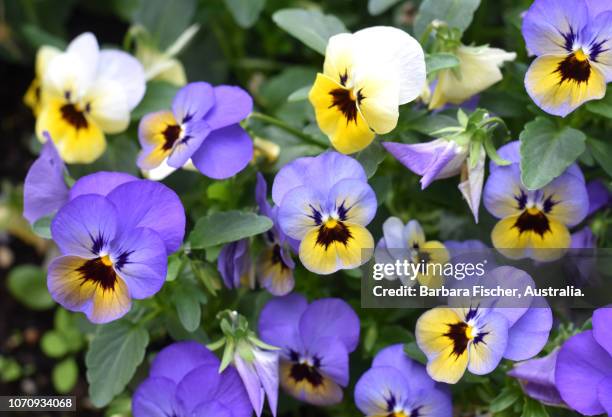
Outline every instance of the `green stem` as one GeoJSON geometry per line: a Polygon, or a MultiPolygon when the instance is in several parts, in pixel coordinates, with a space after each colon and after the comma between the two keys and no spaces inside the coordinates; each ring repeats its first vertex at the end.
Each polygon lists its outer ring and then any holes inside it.
{"type": "Polygon", "coordinates": [[[289,133],[307,143],[321,148],[325,148],[322,144],[315,139],[299,130],[287,124],[281,120],[267,115],[262,113],[256,112],[252,112],[248,118],[258,120],[277,127],[289,133]]]}

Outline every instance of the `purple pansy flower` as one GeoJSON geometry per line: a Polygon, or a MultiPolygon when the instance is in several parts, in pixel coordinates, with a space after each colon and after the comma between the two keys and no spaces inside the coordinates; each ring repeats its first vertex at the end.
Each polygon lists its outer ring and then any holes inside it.
{"type": "Polygon", "coordinates": [[[589,200],[589,207],[588,214],[589,216],[598,211],[602,209],[609,208],[612,204],[612,194],[606,185],[600,180],[596,179],[589,182],[586,184],[589,200]]]}
{"type": "Polygon", "coordinates": [[[134,394],[132,401],[132,412],[135,417],[250,417],[253,410],[242,381],[234,368],[229,367],[219,374],[220,361],[214,354],[198,343],[191,341],[175,343],[165,348],[157,354],[151,366],[149,377],[142,382],[134,394]]]}
{"type": "Polygon", "coordinates": [[[283,389],[297,399],[316,405],[329,405],[341,402],[343,395],[342,387],[347,387],[349,380],[349,354],[355,350],[358,344],[360,328],[359,318],[347,303],[342,300],[334,298],[320,299],[309,304],[302,295],[296,293],[287,296],[274,298],[265,305],[259,317],[259,335],[264,342],[281,348],[280,355],[280,382],[283,389]]]}
{"type": "MultiPolygon", "coordinates": [[[[478,283],[490,288],[515,288],[523,295],[520,299],[503,297],[455,297],[449,300],[449,306],[437,307],[426,312],[418,319],[415,332],[418,345],[428,358],[427,371],[434,380],[449,383],[457,383],[467,369],[474,374],[481,375],[491,373],[503,358],[517,361],[529,359],[539,353],[546,343],[552,326],[552,313],[544,298],[524,295],[526,288],[535,286],[532,278],[522,270],[507,266],[492,269],[478,283]]],[[[474,285],[462,281],[459,285],[474,285]]]]}
{"type": "Polygon", "coordinates": [[[594,311],[592,319],[593,329],[583,332],[572,337],[563,344],[559,352],[555,372],[555,383],[564,402],[570,407],[584,415],[596,415],[606,413],[612,416],[612,325],[612,305],[594,311]]]}
{"type": "Polygon", "coordinates": [[[278,206],[273,207],[268,203],[267,196],[267,185],[263,176],[259,172],[257,176],[256,195],[256,201],[259,207],[260,213],[268,217],[273,221],[274,225],[264,236],[266,244],[266,248],[262,252],[257,262],[257,276],[259,284],[273,295],[280,296],[286,295],[292,291],[294,287],[294,280],[293,271],[296,265],[291,257],[290,245],[300,245],[286,236],[283,232],[278,222],[278,206]]]}
{"type": "Polygon", "coordinates": [[[217,267],[220,274],[226,287],[230,289],[238,288],[243,285],[250,288],[254,288],[254,273],[249,248],[249,239],[243,239],[241,240],[224,245],[219,254],[217,261],[217,267]]]}
{"type": "Polygon", "coordinates": [[[500,219],[491,233],[492,244],[506,256],[513,259],[528,257],[540,261],[557,260],[571,244],[569,228],[578,224],[586,217],[588,208],[588,197],[583,175],[578,166],[574,163],[563,173],[541,189],[529,190],[522,184],[518,150],[519,145],[515,142],[500,149],[500,154],[512,163],[506,166],[497,166],[491,162],[491,172],[484,188],[484,205],[493,216],[500,219]]]}
{"type": "Polygon", "coordinates": [[[49,132],[45,132],[46,141],[39,156],[29,169],[24,182],[24,206],[23,215],[31,225],[38,220],[54,213],[68,200],[68,194],[69,190],[64,178],[66,170],[65,165],[48,133],[49,132]]]}
{"type": "Polygon", "coordinates": [[[140,299],[150,297],[159,291],[165,281],[168,254],[177,250],[182,242],[185,228],[185,213],[179,198],[173,191],[161,184],[146,180],[139,180],[126,174],[101,172],[84,177],[75,183],[71,191],[72,199],[59,210],[51,224],[51,235],[62,253],[49,266],[47,282],[50,293],[55,300],[69,310],[83,312],[94,323],[104,323],[117,319],[129,311],[132,299],[140,299]]]}
{"type": "Polygon", "coordinates": [[[204,82],[195,82],[187,85],[177,92],[172,104],[172,111],[164,110],[146,115],[141,121],[139,127],[139,139],[142,149],[137,162],[139,167],[148,172],[149,176],[159,179],[191,161],[201,173],[211,178],[220,179],[231,177],[246,167],[253,155],[253,143],[240,124],[252,111],[253,103],[248,93],[241,88],[223,85],[214,87],[204,82]],[[157,171],[164,172],[161,176],[157,171]]]}
{"type": "Polygon", "coordinates": [[[371,369],[364,373],[356,384],[355,391],[355,401],[357,406],[366,417],[389,416],[413,416],[446,417],[452,416],[452,405],[449,390],[442,384],[436,383],[431,379],[422,365],[412,360],[405,355],[402,343],[385,348],[374,357],[371,369]]]}
{"type": "Polygon", "coordinates": [[[369,260],[373,251],[374,243],[372,236],[366,227],[375,216],[377,205],[375,193],[368,184],[366,174],[362,166],[355,159],[335,152],[329,151],[315,157],[305,157],[296,159],[282,168],[275,177],[272,190],[273,201],[279,206],[278,221],[283,232],[289,237],[300,241],[299,256],[303,265],[311,271],[320,274],[330,274],[339,270],[356,268],[369,260]]]}
{"type": "Polygon", "coordinates": [[[606,0],[535,0],[523,18],[522,31],[528,50],[537,57],[528,70],[525,77],[525,86],[529,95],[540,108],[551,114],[564,117],[587,101],[603,98],[606,92],[606,84],[612,80],[612,50],[609,45],[612,40],[612,7],[606,0]]]}
{"type": "Polygon", "coordinates": [[[563,406],[565,405],[555,385],[555,369],[559,350],[555,349],[554,351],[544,357],[532,359],[515,364],[514,368],[507,374],[518,379],[524,391],[528,396],[549,406],[563,406]]]}

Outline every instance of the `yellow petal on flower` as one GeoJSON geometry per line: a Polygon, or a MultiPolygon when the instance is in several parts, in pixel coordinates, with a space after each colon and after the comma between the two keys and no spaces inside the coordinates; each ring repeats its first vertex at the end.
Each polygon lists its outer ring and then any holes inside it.
{"type": "Polygon", "coordinates": [[[79,269],[84,265],[87,260],[74,256],[65,256],[55,261],[53,270],[49,273],[48,286],[51,293],[56,299],[61,299],[65,305],[71,309],[79,309],[86,303],[91,300],[96,289],[96,284],[91,281],[84,280],[82,275],[79,269]]]}
{"type": "Polygon", "coordinates": [[[74,105],[68,104],[59,97],[49,98],[36,121],[36,132],[39,140],[45,141],[44,132],[48,131],[54,142],[62,158],[68,163],[91,163],[103,153],[106,147],[106,141],[103,133],[95,123],[86,113],[74,105]]]}
{"type": "Polygon", "coordinates": [[[588,60],[568,62],[574,58],[570,56],[548,56],[539,56],[529,68],[525,78],[525,85],[528,93],[537,104],[546,111],[554,115],[565,116],[586,101],[604,98],[606,91],[606,82],[604,76],[596,66],[590,65],[588,60]],[[563,64],[565,68],[574,68],[566,74],[560,69],[563,64]],[[571,77],[577,77],[586,80],[580,81],[571,77]],[[576,74],[569,74],[575,70],[576,74]]]}
{"type": "Polygon", "coordinates": [[[440,288],[444,281],[443,269],[445,264],[449,261],[450,257],[447,249],[440,241],[428,241],[419,248],[421,252],[427,254],[427,263],[426,274],[419,274],[417,277],[418,282],[422,285],[426,286],[429,288],[440,288]]]}
{"type": "Polygon", "coordinates": [[[279,370],[279,377],[282,388],[295,398],[308,402],[315,405],[327,405],[340,402],[342,398],[342,388],[329,378],[322,374],[316,374],[321,377],[316,379],[316,384],[312,382],[306,377],[296,380],[292,375],[292,367],[297,365],[281,359],[279,370]]]}
{"type": "Polygon", "coordinates": [[[35,117],[40,113],[42,97],[40,78],[35,78],[31,83],[26,92],[23,98],[24,104],[28,106],[32,111],[35,117]]]}
{"type": "Polygon", "coordinates": [[[385,134],[390,132],[396,127],[399,116],[399,84],[396,76],[393,72],[379,70],[377,73],[372,72],[360,75],[355,81],[354,91],[358,91],[361,98],[358,104],[360,110],[369,127],[378,134],[385,134]]]}
{"type": "Polygon", "coordinates": [[[95,323],[106,323],[124,315],[131,308],[131,302],[127,286],[121,278],[118,276],[113,288],[105,289],[101,285],[97,285],[93,296],[93,308],[90,317],[91,321],[95,323]]]}
{"type": "Polygon", "coordinates": [[[524,257],[530,241],[528,233],[520,233],[520,231],[515,225],[520,215],[513,215],[500,220],[494,227],[491,233],[492,242],[494,247],[507,257],[513,259],[519,259],[524,257]]]}
{"type": "Polygon", "coordinates": [[[330,139],[335,149],[344,154],[349,154],[357,152],[365,148],[371,143],[375,136],[374,132],[369,128],[362,114],[356,104],[357,97],[352,96],[352,92],[322,73],[318,74],[314,85],[309,94],[309,98],[315,110],[317,122],[320,128],[330,139]]]}
{"type": "Polygon", "coordinates": [[[549,217],[549,231],[543,235],[540,235],[534,232],[531,233],[531,246],[534,248],[532,252],[532,257],[537,260],[545,262],[559,259],[569,247],[571,243],[571,236],[569,231],[565,225],[559,222],[554,220],[549,217]]]}
{"type": "Polygon", "coordinates": [[[24,103],[32,109],[34,115],[37,116],[40,112],[43,97],[42,90],[42,82],[46,70],[51,59],[58,55],[61,51],[56,48],[49,46],[42,46],[37,51],[35,67],[35,76],[24,96],[24,103]]]}
{"type": "Polygon", "coordinates": [[[428,362],[426,368],[429,375],[436,381],[450,384],[454,384],[458,382],[464,374],[467,367],[469,357],[468,350],[464,351],[461,355],[457,356],[453,354],[453,346],[450,345],[432,360],[428,362]]]}
{"type": "Polygon", "coordinates": [[[327,233],[323,230],[324,226],[311,229],[300,243],[299,254],[302,264],[311,271],[320,274],[330,274],[340,269],[351,269],[360,266],[369,260],[372,254],[374,246],[374,241],[372,236],[366,228],[358,224],[337,222],[337,227],[344,230],[336,229],[336,233],[327,233]]]}
{"type": "Polygon", "coordinates": [[[485,90],[502,79],[502,74],[499,68],[504,62],[514,60],[517,55],[497,48],[482,47],[471,47],[462,45],[456,50],[456,55],[459,60],[459,67],[452,70],[441,70],[438,75],[438,81],[430,101],[429,109],[439,109],[447,103],[460,104],[475,95],[485,90]]]}

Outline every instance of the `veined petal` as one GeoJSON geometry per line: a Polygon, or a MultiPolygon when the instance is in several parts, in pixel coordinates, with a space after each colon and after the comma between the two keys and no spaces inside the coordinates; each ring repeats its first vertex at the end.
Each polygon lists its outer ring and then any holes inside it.
{"type": "Polygon", "coordinates": [[[266,303],[259,316],[258,324],[258,328],[261,339],[265,342],[278,347],[283,348],[282,354],[288,359],[288,350],[299,351],[302,349],[302,344],[299,329],[300,318],[309,305],[306,298],[300,294],[294,293],[283,297],[275,297],[266,303]]]}
{"type": "Polygon", "coordinates": [[[325,226],[314,228],[307,232],[300,244],[299,253],[302,264],[310,271],[324,275],[333,273],[341,269],[352,269],[362,265],[370,259],[374,249],[374,242],[371,234],[366,228],[358,224],[343,222],[342,231],[331,233],[325,233],[325,226]]]}
{"type": "Polygon", "coordinates": [[[474,339],[469,345],[468,350],[469,359],[468,370],[472,373],[478,375],[483,375],[492,372],[497,366],[501,360],[505,352],[508,340],[508,323],[505,317],[498,313],[494,312],[489,312],[481,321],[484,323],[479,323],[478,332],[474,339]]]}
{"type": "Polygon", "coordinates": [[[365,182],[358,180],[346,179],[337,183],[332,189],[328,198],[328,204],[336,208],[337,212],[340,216],[340,220],[359,224],[364,226],[370,223],[376,214],[377,204],[376,196],[372,188],[365,182]]]}
{"type": "Polygon", "coordinates": [[[354,69],[356,79],[360,78],[361,74],[370,72],[389,71],[396,74],[393,78],[397,77],[399,86],[398,104],[405,104],[412,101],[418,97],[425,82],[426,72],[424,54],[420,44],[406,32],[397,28],[385,26],[377,26],[360,30],[353,35],[355,48],[355,65],[354,69]]]}
{"type": "Polygon", "coordinates": [[[294,364],[285,360],[281,360],[279,372],[280,383],[284,390],[295,398],[309,403],[315,405],[324,406],[341,403],[343,395],[342,388],[330,378],[317,373],[316,383],[312,383],[308,378],[301,378],[297,381],[292,375],[292,369],[294,364]]]}
{"type": "Polygon", "coordinates": [[[126,97],[129,111],[133,110],[143,98],[145,91],[145,79],[144,70],[141,64],[136,58],[125,52],[117,50],[102,50],[99,55],[99,61],[97,71],[97,79],[110,80],[119,83],[126,97]]]}
{"type": "Polygon", "coordinates": [[[90,194],[97,194],[103,196],[107,195],[118,186],[128,182],[139,180],[139,178],[133,176],[133,175],[121,172],[114,172],[101,171],[81,177],[77,180],[70,190],[70,201],[81,195],[90,194]]]}
{"type": "Polygon", "coordinates": [[[96,289],[95,285],[91,282],[84,282],[83,275],[77,270],[82,267],[86,260],[77,256],[62,256],[53,260],[48,269],[47,284],[50,293],[54,300],[70,311],[84,311],[91,300],[96,289]]]}
{"type": "Polygon", "coordinates": [[[608,11],[598,14],[589,24],[584,33],[585,40],[584,41],[591,62],[604,76],[606,82],[612,81],[612,7],[608,6],[608,11]]]}
{"type": "Polygon", "coordinates": [[[589,196],[584,182],[572,175],[565,173],[556,178],[542,189],[545,200],[544,204],[546,209],[547,202],[552,206],[547,213],[548,216],[559,222],[571,227],[580,223],[587,215],[589,208],[589,196]]]}
{"type": "Polygon", "coordinates": [[[406,225],[404,229],[403,235],[405,244],[406,247],[411,248],[416,247],[414,246],[420,247],[425,244],[425,235],[423,230],[420,224],[417,220],[410,220],[406,225]]]}
{"type": "Polygon", "coordinates": [[[260,255],[257,267],[257,276],[259,284],[269,292],[276,296],[282,296],[288,294],[293,290],[295,283],[293,273],[293,269],[286,265],[279,252],[283,249],[277,244],[266,248],[260,255]]]}
{"type": "Polygon", "coordinates": [[[459,68],[452,70],[443,70],[439,72],[435,89],[429,105],[430,109],[440,109],[447,103],[460,104],[477,94],[487,89],[502,79],[500,68],[505,61],[513,61],[516,57],[516,53],[510,53],[498,48],[490,48],[485,46],[475,47],[461,45],[456,51],[456,55],[460,62],[459,68]]]}
{"type": "Polygon", "coordinates": [[[108,79],[98,79],[91,87],[83,99],[87,104],[87,111],[103,132],[110,133],[119,133],[127,129],[130,119],[130,109],[127,95],[121,84],[116,81],[108,79]]]}
{"type": "Polygon", "coordinates": [[[309,187],[301,186],[290,191],[285,195],[280,206],[278,214],[278,221],[281,228],[285,234],[292,238],[300,240],[313,228],[320,226],[325,207],[323,205],[325,200],[323,196],[317,193],[309,187]]]}
{"type": "Polygon", "coordinates": [[[329,138],[335,148],[340,152],[347,154],[358,152],[368,146],[375,137],[375,133],[371,130],[358,107],[359,98],[350,91],[324,74],[318,74],[312,89],[309,94],[309,98],[315,110],[317,122],[320,128],[329,138]]]}
{"type": "Polygon", "coordinates": [[[89,259],[97,257],[100,252],[107,251],[109,243],[114,239],[118,229],[118,212],[114,205],[102,196],[92,195],[84,195],[74,199],[62,207],[54,218],[51,224],[51,232],[53,239],[64,255],[76,255],[83,258],[89,259]]]}
{"type": "Polygon", "coordinates": [[[213,368],[218,368],[220,364],[219,360],[212,352],[202,345],[194,341],[184,341],[171,344],[160,351],[155,357],[151,365],[150,373],[150,377],[157,377],[170,379],[174,384],[178,384],[189,372],[201,366],[208,365],[213,368]]]}
{"type": "Polygon", "coordinates": [[[185,133],[176,142],[167,160],[168,165],[176,168],[180,168],[184,166],[201,146],[211,131],[210,126],[203,120],[186,123],[184,127],[185,133]]]}
{"type": "Polygon", "coordinates": [[[491,172],[484,187],[484,204],[488,211],[495,217],[500,218],[519,214],[524,207],[523,200],[527,198],[527,191],[523,190],[520,178],[520,168],[518,164],[512,164],[508,166],[499,167],[491,172]]]}
{"type": "Polygon", "coordinates": [[[62,98],[54,97],[47,101],[36,121],[36,132],[39,139],[44,140],[44,132],[48,132],[52,138],[60,155],[68,163],[91,163],[105,151],[106,145],[104,134],[97,124],[84,110],[65,102],[62,98]]]}
{"type": "Polygon", "coordinates": [[[182,133],[181,128],[176,121],[172,112],[168,111],[161,111],[150,113],[143,117],[139,123],[138,136],[142,149],[139,155],[137,163],[140,168],[147,170],[151,170],[161,165],[164,160],[168,157],[176,141],[182,133]]]}
{"type": "Polygon", "coordinates": [[[411,390],[408,382],[411,376],[402,374],[399,370],[390,366],[378,366],[370,369],[363,374],[358,381],[355,387],[355,402],[360,411],[366,416],[386,416],[393,413],[389,408],[389,402],[393,399],[406,400],[416,396],[416,392],[411,390]]]}
{"type": "Polygon", "coordinates": [[[172,104],[172,111],[177,121],[181,124],[191,121],[199,121],[208,113],[215,103],[214,91],[212,86],[205,82],[194,82],[188,84],[180,89],[177,93],[172,104]]]}
{"type": "Polygon", "coordinates": [[[39,156],[29,169],[24,182],[24,207],[23,216],[32,224],[37,220],[53,213],[63,206],[68,199],[68,188],[64,180],[65,166],[55,147],[51,138],[48,138],[39,156]]]}
{"type": "Polygon", "coordinates": [[[522,30],[529,52],[536,55],[555,54],[563,54],[572,50],[573,44],[577,39],[578,35],[588,23],[588,10],[585,2],[580,0],[535,0],[523,18],[522,30]]]}
{"type": "Polygon", "coordinates": [[[143,382],[139,386],[135,392],[132,399],[132,412],[135,417],[164,417],[176,414],[175,393],[176,385],[172,380],[161,377],[156,378],[148,378],[143,382]]]}
{"type": "Polygon", "coordinates": [[[545,111],[551,114],[564,117],[570,113],[585,102],[603,98],[606,91],[606,82],[605,77],[599,69],[585,60],[580,61],[572,54],[567,55],[546,55],[538,57],[530,66],[525,77],[525,85],[528,93],[534,102],[545,111]]]}
{"type": "Polygon", "coordinates": [[[214,130],[223,128],[238,124],[252,113],[253,104],[253,100],[246,90],[236,86],[219,85],[214,88],[215,105],[206,116],[206,121],[214,130]]]}
{"type": "Polygon", "coordinates": [[[360,325],[359,318],[355,312],[347,303],[340,299],[336,298],[325,298],[313,301],[304,312],[301,317],[299,323],[299,328],[304,347],[309,351],[315,348],[316,345],[323,346],[327,346],[331,343],[319,343],[320,339],[324,339],[328,340],[335,339],[339,340],[345,347],[347,352],[353,352],[359,343],[360,325]]]}
{"type": "Polygon", "coordinates": [[[131,297],[137,299],[147,298],[158,292],[165,282],[167,267],[166,251],[164,242],[158,234],[149,228],[135,228],[129,234],[125,234],[111,242],[111,248],[110,258],[113,263],[113,267],[119,276],[125,281],[131,297]]]}
{"type": "Polygon", "coordinates": [[[341,33],[330,37],[326,49],[324,67],[323,73],[328,77],[337,83],[344,86],[353,86],[353,54],[355,49],[354,38],[352,34],[345,33],[341,33]]]}
{"type": "Polygon", "coordinates": [[[396,73],[388,70],[386,71],[379,69],[375,72],[361,72],[356,76],[353,91],[357,91],[361,98],[358,102],[357,106],[371,130],[379,134],[385,134],[390,132],[396,127],[399,116],[399,83],[396,73]]]}
{"type": "MultiPolygon", "coordinates": [[[[192,157],[193,163],[201,173],[211,178],[218,179],[223,179],[231,177],[243,170],[251,160],[253,156],[253,144],[249,135],[238,123],[221,129],[215,130],[206,137],[199,149],[195,151],[192,157]]],[[[208,119],[206,123],[211,123],[208,119]]]]}

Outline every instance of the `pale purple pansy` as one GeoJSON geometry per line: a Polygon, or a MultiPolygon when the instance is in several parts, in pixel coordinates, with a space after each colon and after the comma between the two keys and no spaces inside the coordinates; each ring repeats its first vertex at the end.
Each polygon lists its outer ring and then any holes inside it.
{"type": "Polygon", "coordinates": [[[234,355],[234,364],[243,382],[256,415],[260,417],[263,411],[264,403],[264,398],[267,397],[269,406],[273,416],[276,417],[278,399],[279,379],[279,352],[275,350],[265,350],[243,341],[243,348],[239,344],[234,355]],[[240,355],[245,349],[249,350],[251,358],[247,360],[240,355]]]}
{"type": "Polygon", "coordinates": [[[559,350],[557,349],[545,356],[540,358],[536,358],[517,363],[507,374],[517,379],[526,395],[549,406],[563,406],[565,405],[555,385],[555,371],[559,350]]]}
{"type": "Polygon", "coordinates": [[[160,179],[191,162],[202,174],[215,179],[229,178],[245,168],[253,156],[253,145],[249,136],[240,124],[252,111],[253,103],[249,93],[238,87],[222,85],[214,87],[204,82],[195,82],[187,85],[177,92],[170,110],[164,110],[146,115],[141,121],[139,127],[139,140],[142,148],[137,162],[139,167],[150,177],[160,179]]]}
{"type": "Polygon", "coordinates": [[[250,244],[249,239],[243,239],[241,240],[229,243],[223,246],[219,254],[217,261],[217,267],[220,274],[226,287],[230,289],[234,289],[243,286],[253,288],[254,284],[253,280],[254,274],[251,257],[249,249],[250,244]]]}
{"type": "Polygon", "coordinates": [[[343,393],[342,387],[347,387],[349,380],[349,354],[355,350],[358,344],[360,329],[359,318],[350,306],[341,299],[329,298],[316,300],[309,304],[302,295],[294,293],[288,296],[272,298],[262,309],[259,319],[259,335],[263,341],[280,348],[280,383],[284,390],[297,399],[316,405],[327,405],[336,404],[342,401],[343,393]]]}
{"type": "Polygon", "coordinates": [[[253,410],[244,386],[236,370],[232,366],[219,373],[220,361],[213,353],[197,342],[187,341],[172,344],[158,353],[153,362],[148,377],[137,388],[132,399],[132,414],[136,417],[251,417],[253,410]]]}
{"type": "Polygon", "coordinates": [[[362,375],[355,386],[355,404],[366,417],[389,416],[417,416],[448,417],[452,416],[452,406],[450,393],[447,387],[439,383],[435,383],[427,373],[424,366],[410,359],[404,352],[404,344],[397,344],[383,349],[375,356],[371,368],[362,375]]]}
{"type": "Polygon", "coordinates": [[[555,371],[555,382],[562,399],[568,406],[584,415],[612,414],[612,326],[612,305],[594,311],[592,319],[593,329],[577,334],[566,341],[562,346],[558,355],[555,371]]]}

